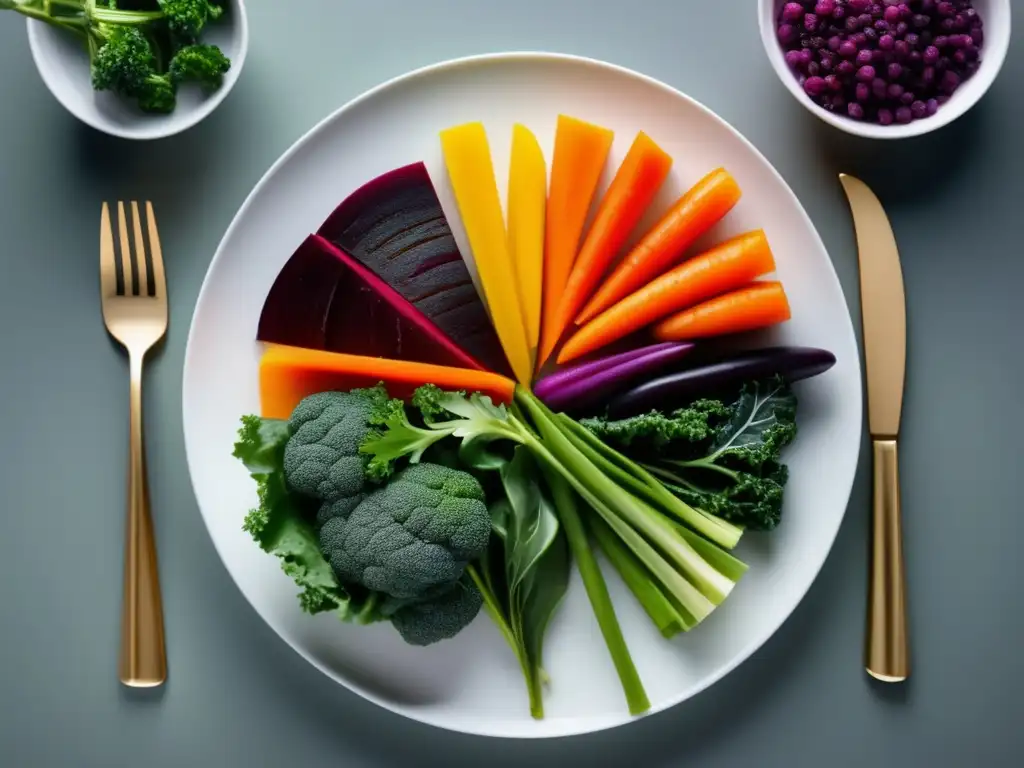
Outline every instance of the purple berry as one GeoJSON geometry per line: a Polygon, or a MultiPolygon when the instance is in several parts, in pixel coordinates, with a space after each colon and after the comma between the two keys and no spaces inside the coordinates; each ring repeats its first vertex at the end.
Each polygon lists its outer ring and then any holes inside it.
{"type": "Polygon", "coordinates": [[[937,100],[931,97],[926,103],[926,113],[929,117],[933,115],[937,112],[939,104],[937,100]]]}
{"type": "Polygon", "coordinates": [[[871,13],[862,13],[858,18],[861,27],[871,26],[875,20],[871,13]]]}
{"type": "Polygon", "coordinates": [[[901,4],[901,0],[883,0],[883,6],[888,7],[896,7],[901,4]]]}
{"type": "Polygon", "coordinates": [[[938,105],[942,105],[948,102],[950,98],[950,94],[939,94],[936,98],[938,105]]]}
{"type": "Polygon", "coordinates": [[[874,63],[880,66],[885,64],[892,55],[878,49],[873,51],[873,63],[874,63]]]}
{"type": "Polygon", "coordinates": [[[864,66],[872,63],[873,59],[872,50],[862,49],[857,54],[855,61],[858,66],[864,66]]]}
{"type": "Polygon", "coordinates": [[[923,58],[921,52],[916,50],[912,50],[907,58],[911,65],[918,65],[921,63],[923,58]]]}
{"type": "Polygon", "coordinates": [[[878,2],[872,2],[869,9],[871,15],[877,17],[882,15],[884,10],[882,4],[878,2]]]}
{"type": "Polygon", "coordinates": [[[878,46],[880,50],[887,51],[893,50],[896,41],[892,35],[888,34],[883,34],[878,41],[878,46]]]}
{"type": "Polygon", "coordinates": [[[823,51],[820,56],[819,66],[822,72],[828,73],[833,71],[834,67],[834,59],[828,53],[823,51]]]}
{"type": "Polygon", "coordinates": [[[869,83],[875,78],[876,74],[875,68],[870,65],[859,67],[856,74],[858,80],[864,83],[869,83]]]}
{"type": "Polygon", "coordinates": [[[919,35],[913,32],[909,32],[905,35],[904,39],[911,48],[915,48],[919,46],[920,40],[919,35]]]}
{"type": "Polygon", "coordinates": [[[818,17],[812,13],[806,13],[803,18],[803,27],[809,32],[815,32],[818,27],[818,17]]]}
{"type": "Polygon", "coordinates": [[[841,76],[848,77],[854,74],[856,68],[852,61],[848,60],[842,60],[836,66],[836,73],[841,76]]]}
{"type": "Polygon", "coordinates": [[[879,36],[877,31],[873,27],[869,26],[863,29],[861,33],[865,36],[866,41],[871,42],[876,42],[879,36]]]}
{"type": "Polygon", "coordinates": [[[856,120],[861,120],[864,116],[864,110],[860,103],[852,102],[847,105],[847,112],[850,117],[856,120]]]}
{"type": "Polygon", "coordinates": [[[836,6],[835,0],[817,0],[814,9],[815,14],[822,16],[830,16],[833,12],[836,6]]]}
{"type": "Polygon", "coordinates": [[[949,40],[948,36],[943,35],[939,35],[934,38],[933,45],[937,48],[941,50],[949,45],[949,40]]]}
{"type": "Polygon", "coordinates": [[[807,94],[812,97],[816,97],[822,95],[826,89],[826,80],[817,76],[811,76],[806,79],[803,84],[804,89],[807,94]]]}
{"type": "Polygon", "coordinates": [[[923,29],[928,27],[931,21],[929,16],[922,14],[914,14],[911,20],[912,26],[918,29],[923,29]]]}
{"type": "Polygon", "coordinates": [[[905,106],[901,106],[895,110],[895,118],[898,123],[905,124],[912,122],[913,116],[909,107],[905,106]]]}
{"type": "Polygon", "coordinates": [[[905,40],[896,40],[894,47],[894,54],[897,59],[904,59],[910,54],[910,49],[905,40]]]}
{"type": "Polygon", "coordinates": [[[963,53],[966,60],[969,61],[973,61],[979,58],[980,53],[977,47],[972,44],[959,53],[963,53]]]}
{"type": "Polygon", "coordinates": [[[901,14],[899,10],[896,6],[890,5],[884,10],[884,20],[892,24],[897,22],[901,19],[901,14]]]}
{"type": "Polygon", "coordinates": [[[801,51],[791,50],[785,53],[785,60],[788,66],[792,68],[798,68],[801,63],[801,51]]]}
{"type": "Polygon", "coordinates": [[[912,116],[916,119],[921,119],[927,116],[927,107],[924,101],[916,100],[911,105],[912,116]]]}
{"type": "Polygon", "coordinates": [[[870,0],[848,0],[847,5],[849,9],[857,13],[861,13],[869,10],[871,4],[870,0]]]}
{"type": "Polygon", "coordinates": [[[857,47],[855,43],[850,40],[844,40],[839,47],[839,52],[842,57],[850,59],[854,58],[857,54],[857,47]]]}
{"type": "Polygon", "coordinates": [[[958,13],[954,18],[954,28],[959,31],[964,30],[968,28],[968,22],[966,17],[962,13],[958,13]]]}
{"type": "Polygon", "coordinates": [[[956,48],[965,49],[969,47],[973,44],[973,38],[968,34],[960,34],[955,36],[956,40],[953,44],[956,48]]]}
{"type": "Polygon", "coordinates": [[[835,74],[831,74],[824,78],[824,80],[829,91],[838,92],[842,90],[842,84],[839,78],[835,74]]]}
{"type": "Polygon", "coordinates": [[[813,61],[813,54],[810,50],[806,49],[802,49],[799,53],[801,58],[801,65],[805,67],[813,61]]]}
{"type": "Polygon", "coordinates": [[[909,25],[906,24],[906,22],[901,21],[897,23],[894,29],[896,36],[902,38],[908,33],[909,29],[909,25]]]}
{"type": "Polygon", "coordinates": [[[889,84],[885,95],[891,99],[896,100],[900,99],[904,93],[904,90],[903,86],[897,83],[889,84]]]}
{"type": "Polygon", "coordinates": [[[796,2],[788,2],[782,7],[781,19],[786,22],[795,22],[801,20],[805,11],[801,4],[796,2]]]}
{"type": "Polygon", "coordinates": [[[797,32],[795,27],[789,24],[783,24],[778,27],[777,34],[779,41],[784,45],[788,45],[794,42],[797,38],[797,32]]]}
{"type": "Polygon", "coordinates": [[[964,65],[967,61],[967,55],[965,50],[956,50],[953,55],[953,61],[959,65],[964,65]]]}
{"type": "Polygon", "coordinates": [[[871,95],[870,88],[867,83],[858,83],[855,88],[855,97],[857,101],[862,102],[868,101],[871,95]]]}
{"type": "Polygon", "coordinates": [[[898,63],[894,62],[887,65],[887,74],[890,80],[896,80],[900,78],[903,73],[903,67],[898,63]]]}
{"type": "Polygon", "coordinates": [[[980,26],[976,26],[971,30],[970,35],[972,40],[975,45],[979,47],[982,45],[984,38],[983,30],[980,26]]]}
{"type": "Polygon", "coordinates": [[[812,77],[818,76],[820,73],[820,65],[816,62],[812,62],[807,65],[806,70],[807,74],[812,77]]]}
{"type": "Polygon", "coordinates": [[[860,48],[865,46],[867,42],[867,39],[863,32],[859,32],[854,34],[851,38],[854,43],[860,48]]]}
{"type": "Polygon", "coordinates": [[[888,109],[883,108],[878,110],[877,117],[879,123],[884,126],[891,125],[894,119],[892,112],[888,109]]]}
{"type": "Polygon", "coordinates": [[[920,0],[920,9],[922,13],[930,13],[935,10],[935,0],[920,0]]]}
{"type": "Polygon", "coordinates": [[[924,85],[930,87],[934,83],[936,76],[935,68],[928,66],[923,69],[921,75],[921,80],[924,85]]]}
{"type": "Polygon", "coordinates": [[[876,78],[872,81],[871,90],[875,97],[880,100],[885,99],[889,87],[884,79],[880,78],[876,78]]]}
{"type": "Polygon", "coordinates": [[[837,35],[833,35],[833,36],[829,38],[828,43],[829,50],[835,52],[839,52],[842,43],[842,39],[837,35]]]}
{"type": "Polygon", "coordinates": [[[877,31],[881,33],[888,31],[890,29],[890,25],[883,19],[881,19],[874,22],[873,28],[877,31]]]}
{"type": "Polygon", "coordinates": [[[808,39],[808,47],[814,50],[821,50],[827,48],[827,41],[823,38],[819,36],[815,36],[808,39]]]}
{"type": "Polygon", "coordinates": [[[943,75],[939,87],[946,94],[952,94],[961,83],[960,77],[954,72],[948,69],[943,75]]]}
{"type": "Polygon", "coordinates": [[[940,50],[935,46],[928,46],[923,53],[923,60],[926,64],[933,65],[937,62],[940,56],[940,50]]]}
{"type": "Polygon", "coordinates": [[[945,18],[940,22],[939,27],[942,31],[948,34],[954,33],[957,31],[954,19],[950,18],[945,18]]]}
{"type": "Polygon", "coordinates": [[[900,102],[905,105],[909,106],[911,104],[915,101],[915,94],[910,91],[905,91],[900,97],[900,102]]]}
{"type": "Polygon", "coordinates": [[[966,66],[964,79],[969,78],[977,72],[980,67],[980,62],[975,60],[968,63],[966,66]]]}
{"type": "Polygon", "coordinates": [[[956,12],[953,2],[944,1],[942,2],[938,2],[936,9],[939,16],[944,17],[952,17],[956,12]]]}

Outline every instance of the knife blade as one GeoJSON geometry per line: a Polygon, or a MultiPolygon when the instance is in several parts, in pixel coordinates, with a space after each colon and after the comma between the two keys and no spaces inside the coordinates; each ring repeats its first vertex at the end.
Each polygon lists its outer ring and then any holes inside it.
{"type": "Polygon", "coordinates": [[[875,679],[888,683],[902,682],[910,675],[898,462],[898,439],[904,390],[906,354],[906,320],[904,284],[898,250],[890,223],[879,200],[865,183],[847,174],[840,174],[840,180],[849,201],[856,235],[860,273],[862,320],[868,406],[868,418],[873,450],[873,497],[871,555],[865,648],[865,670],[875,679]]]}
{"type": "Polygon", "coordinates": [[[853,217],[859,258],[863,337],[867,386],[868,418],[871,435],[876,438],[896,438],[899,433],[905,377],[906,337],[905,292],[899,253],[889,220],[879,200],[865,183],[847,174],[840,174],[840,179],[848,198],[853,217]]]}

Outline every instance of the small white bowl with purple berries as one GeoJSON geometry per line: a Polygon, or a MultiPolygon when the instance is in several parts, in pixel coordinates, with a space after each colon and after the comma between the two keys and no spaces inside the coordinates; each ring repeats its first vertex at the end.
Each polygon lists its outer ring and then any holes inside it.
{"type": "Polygon", "coordinates": [[[846,132],[869,138],[893,139],[922,135],[951,123],[977,103],[995,79],[1006,57],[1010,36],[1010,0],[759,0],[760,32],[768,57],[785,86],[801,104],[822,120],[846,132]]]}

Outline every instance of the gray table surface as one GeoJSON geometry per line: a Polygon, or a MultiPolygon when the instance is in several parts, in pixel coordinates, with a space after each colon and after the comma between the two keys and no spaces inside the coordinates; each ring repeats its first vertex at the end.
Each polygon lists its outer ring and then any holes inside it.
{"type": "Polygon", "coordinates": [[[855,140],[823,126],[792,101],[765,62],[752,3],[573,0],[349,2],[250,0],[252,49],[237,89],[213,116],[189,133],[155,144],[133,144],[103,136],[79,124],[53,100],[34,71],[22,20],[0,14],[0,264],[0,422],[4,427],[0,466],[0,766],[477,766],[563,765],[571,759],[593,766],[1007,766],[1024,764],[1019,553],[1024,526],[1018,489],[1024,409],[1020,395],[1024,268],[1021,240],[1024,105],[1016,78],[1024,78],[1024,47],[1017,37],[1002,75],[975,111],[933,137],[882,145],[855,140]],[[915,675],[905,687],[872,686],[861,669],[870,467],[862,460],[848,515],[825,568],[804,601],[769,643],[720,683],[678,708],[608,733],[553,741],[502,742],[441,732],[386,713],[323,677],[279,640],[243,599],[214,553],[192,495],[185,465],[181,421],[181,368],[190,315],[208,263],[233,214],[268,166],[312,124],[371,85],[419,66],[459,55],[513,49],[554,50],[606,59],[668,81],[714,109],[753,141],[793,186],[827,243],[855,319],[859,320],[855,244],[836,173],[857,173],[876,188],[891,216],[904,259],[909,315],[909,364],[903,438],[903,482],[915,675]],[[163,691],[140,694],[120,688],[116,678],[126,450],[126,366],[103,330],[97,298],[96,230],[101,199],[153,198],[160,215],[173,316],[166,346],[152,361],[147,381],[149,459],[166,608],[170,679],[163,691]]]}

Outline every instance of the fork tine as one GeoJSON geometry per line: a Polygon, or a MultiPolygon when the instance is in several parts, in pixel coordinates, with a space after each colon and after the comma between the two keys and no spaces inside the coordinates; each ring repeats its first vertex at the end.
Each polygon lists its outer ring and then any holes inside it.
{"type": "Polygon", "coordinates": [[[141,225],[139,208],[137,201],[132,201],[131,205],[135,245],[135,260],[137,267],[137,283],[140,296],[148,296],[149,294],[146,253],[146,248],[141,225]]]}
{"type": "Polygon", "coordinates": [[[151,202],[146,200],[146,216],[147,220],[154,281],[154,292],[157,297],[166,296],[166,283],[162,253],[155,214],[151,202]]]}
{"type": "Polygon", "coordinates": [[[134,261],[129,241],[126,215],[123,201],[118,201],[118,223],[121,251],[121,261],[125,295],[134,295],[136,286],[135,279],[134,261]]]}
{"type": "Polygon", "coordinates": [[[100,254],[101,289],[104,296],[112,296],[117,294],[117,263],[110,217],[109,205],[104,201],[101,211],[100,254]]]}

